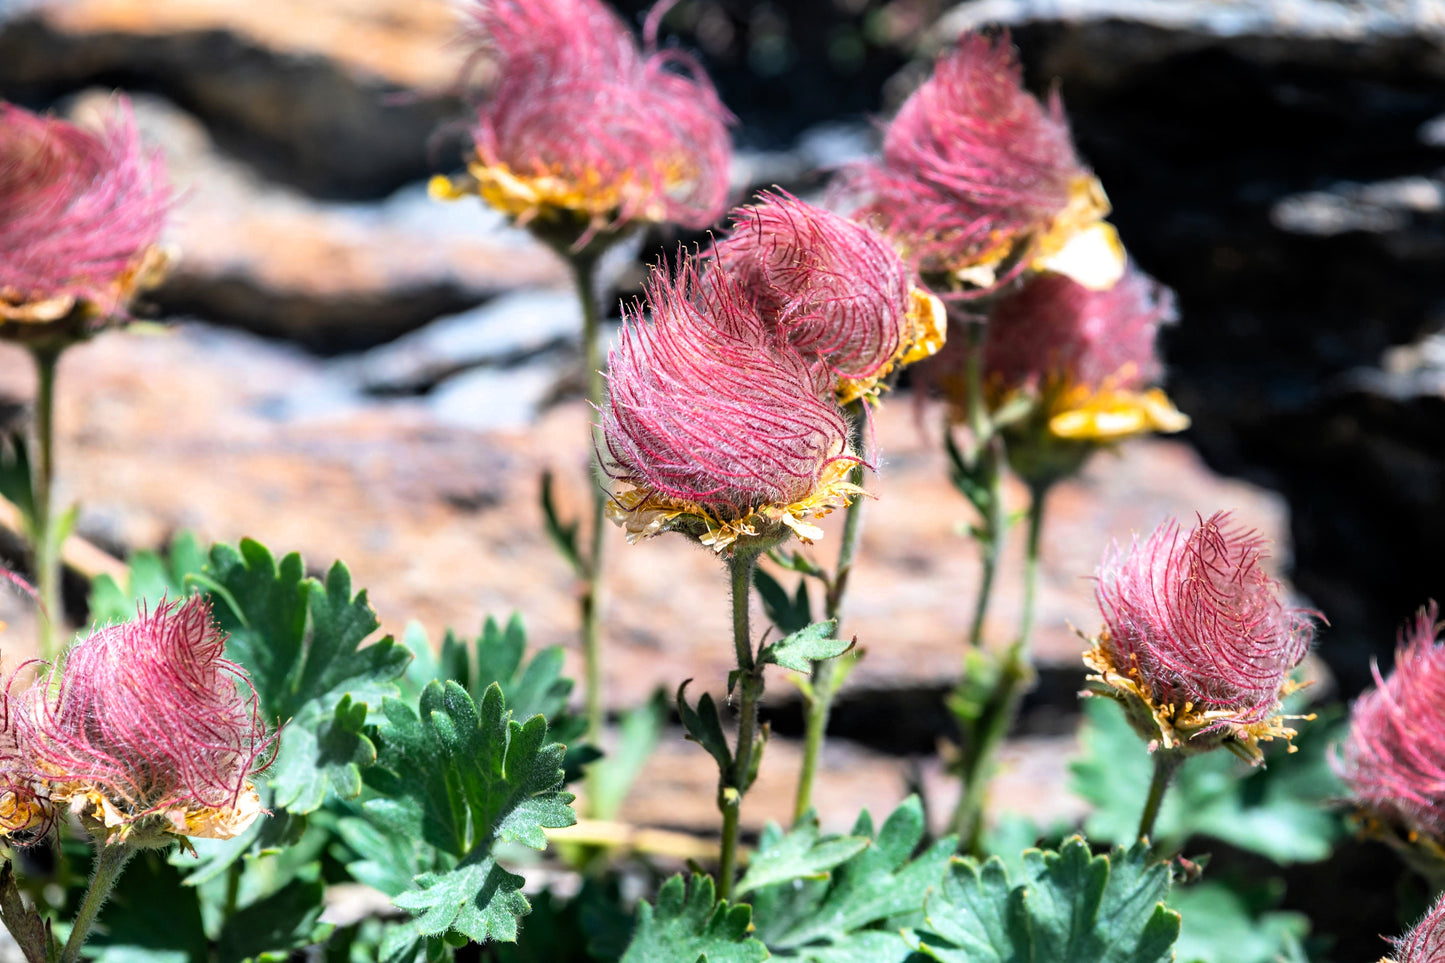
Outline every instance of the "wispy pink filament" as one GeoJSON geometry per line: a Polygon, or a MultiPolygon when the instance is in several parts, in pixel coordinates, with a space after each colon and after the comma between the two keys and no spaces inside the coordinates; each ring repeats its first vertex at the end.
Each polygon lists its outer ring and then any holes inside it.
{"type": "Polygon", "coordinates": [[[735,211],[730,235],[715,245],[716,264],[734,277],[765,323],[775,328],[784,340],[827,377],[818,379],[830,389],[838,378],[860,379],[874,376],[899,350],[909,301],[910,275],[899,254],[880,236],[871,229],[790,196],[765,194],[758,204],[735,211]]]}
{"type": "Polygon", "coordinates": [[[985,376],[990,385],[1005,389],[1038,388],[1051,382],[1097,390],[1104,387],[1133,391],[1157,382],[1163,370],[1155,348],[1160,326],[1175,319],[1172,292],[1131,265],[1122,278],[1107,290],[1092,290],[1063,275],[1047,272],[1033,276],[1021,288],[1000,300],[990,314],[984,350],[985,376]]]}
{"type": "Polygon", "coordinates": [[[1402,937],[1393,941],[1395,952],[1394,957],[1395,963],[1442,963],[1445,959],[1445,895],[1441,895],[1431,910],[1408,932],[1402,937]]]}
{"type": "Polygon", "coordinates": [[[1352,708],[1350,732],[1335,766],[1356,800],[1381,816],[1445,842],[1445,643],[1439,639],[1438,606],[1433,602],[1419,612],[1397,649],[1395,667],[1387,679],[1374,667],[1376,688],[1359,697],[1352,708]]]}
{"type": "Polygon", "coordinates": [[[117,281],[136,268],[143,253],[159,239],[170,198],[159,157],[142,149],[129,102],[118,97],[113,118],[101,132],[95,134],[58,119],[38,116],[13,105],[0,103],[0,298],[16,303],[68,296],[94,303],[104,316],[123,310],[117,281]]]}
{"type": "Polygon", "coordinates": [[[1280,585],[1261,568],[1266,541],[1256,532],[1239,528],[1228,514],[1220,511],[1186,533],[1171,519],[1125,553],[1115,544],[1099,568],[1096,596],[1108,630],[1101,642],[1116,669],[1124,673],[1134,667],[1157,704],[1226,712],[1214,728],[1262,722],[1277,712],[1281,689],[1292,669],[1305,657],[1313,635],[1312,613],[1283,605],[1280,585]]]}
{"type": "Polygon", "coordinates": [[[76,783],[99,791],[132,817],[173,807],[222,808],[234,806],[270,743],[265,723],[259,717],[257,699],[242,668],[223,657],[225,637],[211,621],[209,603],[202,597],[171,603],[132,621],[101,628],[69,649],[52,695],[43,684],[31,689],[36,703],[27,718],[29,740],[39,768],[54,785],[76,783]]]}
{"type": "Polygon", "coordinates": [[[1020,68],[1007,35],[995,38],[971,33],[938,60],[933,75],[906,101],[885,132],[881,159],[856,167],[848,177],[849,190],[861,198],[860,217],[871,219],[887,234],[899,240],[924,272],[954,270],[1020,235],[1041,228],[1068,205],[1071,183],[1086,171],[1077,156],[1057,96],[1046,107],[1022,88],[1020,68]]]}
{"type": "Polygon", "coordinates": [[[668,498],[704,506],[726,520],[766,505],[788,506],[812,493],[825,466],[844,452],[847,428],[836,406],[813,390],[806,364],[790,347],[776,343],[734,279],[716,270],[701,277],[691,260],[673,273],[656,269],[644,289],[652,320],[645,322],[638,307],[630,311],[609,358],[609,397],[601,413],[604,469],[613,477],[668,498]]]}
{"type": "Polygon", "coordinates": [[[642,50],[616,14],[597,0],[480,0],[470,8],[477,40],[497,59],[498,77],[479,110],[473,132],[480,159],[487,165],[504,164],[518,176],[556,176],[570,183],[618,190],[623,203],[616,220],[632,220],[659,208],[665,220],[700,229],[718,219],[726,205],[731,144],[727,128],[732,119],[696,60],[678,51],[642,50]]]}

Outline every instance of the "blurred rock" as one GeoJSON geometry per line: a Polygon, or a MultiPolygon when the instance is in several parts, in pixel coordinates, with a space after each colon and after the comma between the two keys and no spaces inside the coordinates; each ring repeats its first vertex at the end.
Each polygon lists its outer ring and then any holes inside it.
{"type": "MultiPolygon", "coordinates": [[[[145,139],[163,149],[178,199],[166,239],[180,254],[165,284],[149,296],[165,313],[197,315],[327,352],[371,346],[395,337],[438,317],[515,288],[567,283],[567,270],[551,252],[478,201],[439,202],[428,198],[424,184],[412,184],[379,203],[322,202],[257,176],[244,165],[218,152],[203,127],[192,117],[159,97],[135,96],[135,113],[145,139]]],[[[108,107],[108,94],[90,93],[77,98],[70,111],[76,118],[94,117],[108,107]]]]}
{"type": "Polygon", "coordinates": [[[198,116],[226,148],[271,177],[320,196],[336,198],[379,198],[441,166],[456,167],[457,151],[429,159],[427,146],[438,129],[461,115],[456,99],[434,93],[410,93],[405,85],[415,81],[435,87],[460,66],[466,52],[446,44],[450,34],[437,26],[412,36],[408,53],[387,55],[385,42],[358,43],[358,35],[385,33],[389,19],[400,35],[417,19],[410,11],[440,13],[441,0],[405,3],[374,2],[369,24],[350,18],[351,3],[293,0],[238,4],[222,0],[173,3],[58,1],[40,5],[29,18],[0,19],[0,96],[40,108],[69,92],[96,85],[159,93],[198,116]],[[428,49],[438,70],[397,67],[391,80],[372,71],[394,59],[401,65],[419,63],[428,49]]]}
{"type": "Polygon", "coordinates": [[[576,293],[570,290],[552,291],[524,291],[502,296],[476,309],[438,320],[421,329],[368,352],[355,361],[363,389],[378,394],[419,393],[468,368],[513,364],[552,347],[575,341],[583,323],[576,293]]]}

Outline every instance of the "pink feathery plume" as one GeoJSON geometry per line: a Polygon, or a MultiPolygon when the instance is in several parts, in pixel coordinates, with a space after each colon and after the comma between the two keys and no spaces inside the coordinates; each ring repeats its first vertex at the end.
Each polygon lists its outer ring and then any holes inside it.
{"type": "Polygon", "coordinates": [[[1176,520],[1167,521],[1142,542],[1136,540],[1127,554],[1114,545],[1097,572],[1096,597],[1107,627],[1099,642],[1120,672],[1134,669],[1156,704],[1201,708],[1229,713],[1203,731],[1260,722],[1275,714],[1288,673],[1305,657],[1313,636],[1312,612],[1285,606],[1280,598],[1281,586],[1261,568],[1266,541],[1255,531],[1238,528],[1227,512],[1217,512],[1188,532],[1181,532],[1176,520]]]}
{"type": "Polygon", "coordinates": [[[159,155],[143,151],[129,102],[120,96],[109,124],[96,134],[62,120],[38,116],[13,105],[0,103],[0,300],[15,304],[67,297],[92,303],[104,317],[124,311],[125,278],[138,268],[146,251],[158,241],[171,197],[159,155]]]}
{"type": "Polygon", "coordinates": [[[899,352],[909,303],[910,275],[900,256],[881,236],[869,228],[783,193],[765,193],[758,204],[742,208],[733,213],[731,234],[714,246],[716,265],[734,277],[763,320],[812,365],[822,368],[828,388],[839,378],[858,379],[875,376],[899,352]]]}
{"type": "Polygon", "coordinates": [[[1105,387],[1131,391],[1156,383],[1163,373],[1156,346],[1159,327],[1176,320],[1172,291],[1130,265],[1122,278],[1107,290],[1092,290],[1061,274],[1046,272],[1033,276],[1022,287],[999,301],[990,314],[984,350],[985,377],[992,388],[1035,389],[1051,382],[1097,390],[1105,387]]]}
{"type": "Polygon", "coordinates": [[[498,77],[479,111],[473,132],[479,157],[487,165],[505,164],[517,176],[552,176],[591,191],[619,196],[618,223],[636,219],[665,220],[698,229],[713,223],[726,207],[731,146],[728,127],[732,119],[697,61],[680,51],[640,51],[633,36],[616,14],[597,0],[479,0],[471,9],[475,39],[496,57],[498,77]]]}
{"type": "Polygon", "coordinates": [[[1391,941],[1395,952],[1389,963],[1442,963],[1445,959],[1445,895],[1442,895],[1422,919],[1403,936],[1391,941]]]}
{"type": "Polygon", "coordinates": [[[37,763],[58,796],[63,786],[79,792],[97,791],[129,821],[178,806],[186,810],[234,808],[247,786],[247,777],[262,765],[272,743],[245,670],[223,657],[225,636],[212,621],[209,602],[202,596],[170,603],[131,621],[99,629],[70,648],[50,696],[45,685],[36,686],[29,738],[37,763]]]}
{"type": "Polygon", "coordinates": [[[652,321],[643,321],[641,306],[631,307],[609,359],[609,396],[601,412],[604,469],[611,477],[674,500],[706,507],[723,519],[736,519],[763,505],[788,506],[812,493],[825,466],[843,454],[847,432],[838,408],[814,390],[804,361],[787,346],[776,346],[735,280],[716,270],[701,276],[691,259],[673,273],[656,268],[644,289],[652,321]]]}
{"type": "Polygon", "coordinates": [[[1433,602],[1420,610],[1412,626],[1401,635],[1394,668],[1388,678],[1382,678],[1377,665],[1372,667],[1377,687],[1358,698],[1352,709],[1350,730],[1339,757],[1333,760],[1337,772],[1349,787],[1353,798],[1368,810],[1412,830],[1445,842],[1445,643],[1440,640],[1439,607],[1433,602]]]}
{"type": "Polygon", "coordinates": [[[905,103],[885,131],[881,158],[855,167],[844,178],[845,190],[861,200],[856,216],[873,221],[884,233],[899,241],[922,272],[951,271],[967,265],[1022,235],[1043,227],[1069,204],[1072,181],[1086,172],[1075,151],[1058,97],[1052,97],[1046,107],[1022,88],[1020,65],[1006,33],[996,37],[970,33],[939,59],[931,76],[905,103]]]}

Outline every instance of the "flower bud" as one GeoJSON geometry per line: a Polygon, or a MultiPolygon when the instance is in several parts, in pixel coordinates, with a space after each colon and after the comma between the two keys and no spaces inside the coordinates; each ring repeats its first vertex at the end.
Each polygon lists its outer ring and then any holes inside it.
{"type": "Polygon", "coordinates": [[[988,288],[1009,275],[1011,265],[1065,270],[1087,283],[1108,286],[1123,269],[1122,252],[1112,228],[1102,222],[1110,208],[1101,186],[1078,158],[1057,96],[1046,107],[1023,89],[1018,61],[1006,34],[995,38],[971,33],[940,57],[930,78],[907,100],[885,131],[881,159],[855,167],[845,178],[845,190],[860,198],[859,217],[872,220],[901,246],[924,275],[940,274],[973,286],[988,288]]]}
{"type": "Polygon", "coordinates": [[[212,623],[209,603],[203,596],[167,604],[132,621],[99,629],[72,647],[49,685],[36,685],[27,722],[29,746],[57,804],[67,804],[92,833],[111,842],[127,840],[134,844],[162,844],[180,835],[228,839],[245,830],[261,811],[259,798],[248,776],[263,766],[273,741],[259,715],[258,701],[243,668],[223,658],[225,635],[212,623]]]}
{"type": "Polygon", "coordinates": [[[165,260],[157,245],[170,199],[159,156],[143,152],[128,100],[117,98],[114,115],[103,130],[95,134],[62,120],[38,116],[13,105],[0,103],[0,335],[26,337],[28,328],[73,318],[88,323],[121,315],[135,290],[156,280],[165,260]]]}
{"type": "Polygon", "coordinates": [[[1374,819],[1435,853],[1437,860],[1445,866],[1445,643],[1440,639],[1439,608],[1433,602],[1422,609],[1400,639],[1394,670],[1384,679],[1375,665],[1376,688],[1359,697],[1352,708],[1349,734],[1334,764],[1355,802],[1374,819]]]}
{"type": "Polygon", "coordinates": [[[471,193],[550,239],[555,235],[570,244],[583,244],[599,230],[618,230],[632,221],[672,222],[699,229],[713,222],[725,209],[731,146],[727,127],[732,120],[698,63],[680,51],[641,50],[619,16],[597,0],[475,0],[471,8],[476,38],[495,62],[496,76],[472,127],[475,152],[465,177],[433,181],[433,192],[447,199],[471,193]]]}
{"type": "Polygon", "coordinates": [[[603,436],[599,461],[614,484],[608,514],[634,540],[668,530],[680,530],[718,551],[733,551],[739,542],[751,545],[775,544],[791,531],[806,541],[822,534],[803,520],[843,506],[859,490],[845,479],[857,459],[846,450],[846,423],[834,403],[815,392],[808,367],[793,349],[776,343],[735,280],[719,270],[700,275],[694,261],[685,261],[678,271],[655,270],[644,289],[652,319],[644,322],[637,307],[629,310],[609,359],[608,397],[600,413],[603,436]]]}
{"type": "Polygon", "coordinates": [[[1217,512],[1186,533],[1171,519],[1125,553],[1114,544],[1097,572],[1096,596],[1105,624],[1085,658],[1092,693],[1113,697],[1122,703],[1132,725],[1153,745],[1196,753],[1222,744],[1254,763],[1261,761],[1259,741],[1292,737],[1296,732],[1284,725],[1280,699],[1295,688],[1288,676],[1307,653],[1313,634],[1312,612],[1287,606],[1280,600],[1281,586],[1262,569],[1265,541],[1256,531],[1238,528],[1226,512],[1217,512]]]}
{"type": "Polygon", "coordinates": [[[841,404],[880,391],[880,381],[894,369],[935,353],[944,341],[944,311],[937,299],[912,285],[909,270],[895,250],[874,230],[785,194],[764,194],[759,204],[739,209],[733,214],[731,235],[714,246],[717,267],[734,277],[762,319],[815,370],[820,391],[836,392],[841,404]]]}

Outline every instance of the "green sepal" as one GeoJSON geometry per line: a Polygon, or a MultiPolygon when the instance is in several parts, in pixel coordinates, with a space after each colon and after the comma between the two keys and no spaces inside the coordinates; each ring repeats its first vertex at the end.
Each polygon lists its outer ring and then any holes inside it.
{"type": "Polygon", "coordinates": [[[774,664],[798,672],[809,672],[814,662],[838,657],[848,651],[856,643],[834,638],[837,625],[836,619],[812,624],[762,648],[758,656],[759,664],[774,664]]]}
{"type": "Polygon", "coordinates": [[[705,693],[699,698],[696,709],[688,705],[685,696],[685,689],[692,680],[688,678],[678,687],[675,701],[687,738],[701,745],[713,756],[722,772],[730,771],[733,760],[715,703],[709,694],[705,693]]]}
{"type": "Polygon", "coordinates": [[[688,880],[678,874],[667,880],[659,890],[655,907],[645,901],[639,905],[637,922],[631,942],[620,963],[759,963],[770,956],[764,944],[750,937],[751,908],[745,904],[732,905],[725,901],[715,901],[714,883],[710,876],[694,875],[688,880]]]}

